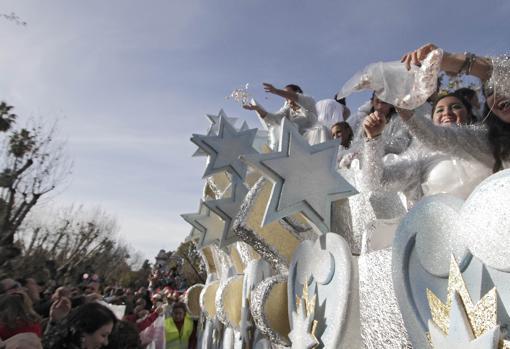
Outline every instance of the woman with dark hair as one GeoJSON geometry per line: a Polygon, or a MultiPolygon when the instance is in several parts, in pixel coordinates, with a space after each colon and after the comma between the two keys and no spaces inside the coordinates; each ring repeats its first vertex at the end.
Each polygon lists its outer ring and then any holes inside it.
{"type": "MultiPolygon", "coordinates": [[[[363,123],[366,139],[364,150],[364,156],[363,177],[370,190],[380,191],[403,192],[411,205],[422,197],[439,193],[449,193],[465,199],[478,184],[491,173],[489,168],[473,157],[466,159],[458,158],[450,153],[450,149],[446,147],[439,149],[431,150],[418,141],[414,143],[407,151],[400,155],[384,158],[382,142],[380,136],[385,126],[385,119],[381,118],[376,112],[366,117],[363,123]]],[[[460,94],[451,93],[438,98],[435,102],[432,109],[432,120],[433,124],[442,128],[452,128],[472,122],[471,106],[460,94]]],[[[425,116],[416,116],[422,119],[425,116]]],[[[405,110],[400,112],[405,114],[405,110]]]]}
{"type": "Polygon", "coordinates": [[[341,122],[335,123],[331,128],[331,132],[333,140],[334,139],[339,139],[342,147],[344,148],[342,149],[349,149],[350,146],[353,138],[353,132],[350,126],[347,122],[343,121],[341,122]]]}
{"type": "Polygon", "coordinates": [[[104,346],[108,345],[108,339],[117,320],[113,312],[107,307],[95,302],[91,302],[83,305],[74,310],[63,320],[47,329],[43,339],[43,345],[45,349],[69,348],[72,349],[98,349],[104,346]]]}
{"type": "Polygon", "coordinates": [[[462,96],[471,104],[472,108],[472,113],[475,117],[477,120],[481,120],[482,116],[482,112],[480,102],[477,91],[471,88],[467,87],[462,87],[464,88],[460,88],[455,91],[456,93],[461,95],[462,96]]]}
{"type": "MultiPolygon", "coordinates": [[[[486,109],[483,117],[485,121],[484,125],[467,127],[447,128],[438,127],[423,118],[413,116],[413,112],[401,114],[412,134],[431,149],[438,150],[447,148],[457,157],[465,159],[474,158],[492,168],[494,173],[510,166],[510,60],[508,56],[496,57],[480,57],[470,53],[462,54],[455,54],[444,52],[441,63],[441,67],[444,71],[455,74],[464,73],[478,77],[484,82],[484,93],[486,97],[486,109]]],[[[432,51],[438,48],[432,44],[427,44],[403,56],[402,60],[409,69],[412,64],[417,65],[432,51]]]]}
{"type": "Polygon", "coordinates": [[[365,118],[372,113],[376,112],[380,115],[384,116],[386,126],[383,131],[382,137],[384,144],[384,154],[401,154],[411,145],[412,138],[407,130],[403,125],[402,120],[396,115],[398,114],[394,106],[379,99],[373,91],[370,100],[359,108],[356,117],[348,120],[354,132],[354,151],[359,152],[362,147],[363,131],[362,123],[365,118]]]}

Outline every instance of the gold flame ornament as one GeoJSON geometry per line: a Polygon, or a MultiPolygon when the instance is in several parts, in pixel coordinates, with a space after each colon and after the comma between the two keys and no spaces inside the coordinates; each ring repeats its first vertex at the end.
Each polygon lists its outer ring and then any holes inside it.
{"type": "MultiPolygon", "coordinates": [[[[458,265],[452,254],[451,259],[448,283],[446,304],[442,302],[430,289],[426,289],[426,293],[432,318],[429,322],[429,329],[431,329],[431,338],[433,331],[433,327],[438,328],[444,337],[450,340],[457,341],[457,345],[467,338],[452,338],[452,335],[460,333],[466,335],[471,334],[473,341],[470,343],[474,345],[477,339],[481,340],[491,336],[498,336],[496,343],[498,343],[499,337],[499,325],[497,321],[497,293],[496,288],[492,289],[483,296],[478,303],[474,304],[470,296],[458,265]],[[462,329],[462,322],[465,322],[466,329],[462,329]]],[[[510,348],[510,341],[505,340],[499,342],[499,348],[510,348]]],[[[439,334],[435,330],[437,339],[439,334]]],[[[443,346],[434,346],[439,349],[443,346]]],[[[483,347],[474,346],[481,349],[483,347]]]]}
{"type": "Polygon", "coordinates": [[[292,329],[288,336],[292,343],[292,349],[311,349],[319,345],[319,340],[315,337],[318,322],[314,318],[316,299],[315,291],[310,299],[308,285],[306,282],[303,288],[301,297],[296,296],[296,311],[293,311],[292,316],[292,329]]]}

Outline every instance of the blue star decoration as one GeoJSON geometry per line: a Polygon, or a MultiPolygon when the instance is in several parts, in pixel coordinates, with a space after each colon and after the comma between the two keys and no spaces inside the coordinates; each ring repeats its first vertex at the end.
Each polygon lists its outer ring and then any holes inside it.
{"type": "MultiPolygon", "coordinates": [[[[218,115],[206,114],[206,117],[211,123],[207,132],[207,136],[214,136],[218,134],[220,117],[223,117],[228,123],[234,127],[238,119],[239,118],[233,117],[228,117],[224,111],[221,108],[218,115]]],[[[206,152],[199,148],[195,152],[192,156],[194,157],[203,156],[207,156],[206,152]]],[[[247,125],[244,121],[241,127],[241,131],[247,129],[247,125]]]]}
{"type": "MultiPolygon", "coordinates": [[[[231,195],[227,198],[223,198],[215,200],[208,200],[203,203],[213,212],[219,216],[225,222],[219,245],[221,249],[239,240],[232,228],[235,219],[239,212],[241,206],[248,191],[245,185],[240,181],[234,181],[231,185],[230,189],[231,195]]],[[[226,190],[227,193],[230,190],[226,190]]]]}
{"type": "Polygon", "coordinates": [[[247,169],[245,164],[238,157],[243,154],[254,154],[258,153],[253,147],[253,143],[256,135],[257,129],[251,129],[238,131],[222,117],[220,117],[218,135],[213,136],[203,135],[198,135],[194,134],[190,140],[209,155],[208,163],[203,178],[204,178],[223,171],[228,171],[234,177],[238,179],[243,180],[246,174],[247,169]]]}
{"type": "Polygon", "coordinates": [[[298,212],[300,212],[323,233],[330,231],[331,227],[331,203],[340,199],[348,197],[357,193],[356,189],[347,182],[336,170],[339,141],[335,140],[311,146],[290,120],[284,119],[282,123],[279,147],[278,152],[263,154],[251,154],[243,155],[241,159],[260,172],[273,183],[273,186],[262,224],[265,225],[298,212]]]}
{"type": "Polygon", "coordinates": [[[199,210],[197,213],[183,214],[180,216],[187,222],[192,225],[193,229],[192,229],[190,238],[195,239],[197,248],[202,248],[212,244],[219,244],[224,228],[225,224],[218,215],[213,212],[201,201],[199,206],[199,210]]]}

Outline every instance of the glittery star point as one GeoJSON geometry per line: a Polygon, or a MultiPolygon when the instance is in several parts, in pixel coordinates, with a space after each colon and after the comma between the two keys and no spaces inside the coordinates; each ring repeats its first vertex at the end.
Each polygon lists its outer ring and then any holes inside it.
{"type": "Polygon", "coordinates": [[[198,213],[182,214],[181,217],[194,227],[191,233],[198,237],[197,248],[202,248],[212,244],[219,243],[225,224],[215,212],[212,212],[201,200],[198,213]]]}
{"type": "Polygon", "coordinates": [[[246,174],[246,165],[240,161],[239,156],[245,154],[254,154],[258,152],[253,148],[253,144],[257,130],[253,129],[238,131],[222,117],[220,117],[218,134],[213,136],[205,135],[193,135],[191,141],[197,145],[201,149],[208,154],[209,158],[207,166],[203,178],[207,177],[219,172],[228,171],[231,175],[235,176],[239,179],[243,180],[246,174]]]}
{"type": "Polygon", "coordinates": [[[258,170],[273,183],[271,195],[264,217],[264,225],[298,212],[302,213],[323,232],[330,231],[331,203],[335,201],[358,193],[336,170],[336,161],[338,149],[338,141],[331,141],[311,146],[307,141],[298,131],[291,121],[284,119],[282,123],[279,147],[279,151],[266,154],[251,154],[243,155],[242,159],[251,166],[258,170]]]}

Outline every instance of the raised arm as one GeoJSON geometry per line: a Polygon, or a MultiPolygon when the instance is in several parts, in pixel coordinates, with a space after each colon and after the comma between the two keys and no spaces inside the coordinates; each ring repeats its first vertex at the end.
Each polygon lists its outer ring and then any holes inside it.
{"type": "Polygon", "coordinates": [[[365,190],[372,191],[401,192],[405,192],[420,185],[422,180],[422,167],[420,162],[413,152],[409,150],[402,154],[393,156],[397,157],[391,161],[389,165],[383,161],[384,151],[384,140],[380,137],[375,139],[366,141],[364,145],[362,159],[362,168],[363,186],[365,190]]]}
{"type": "Polygon", "coordinates": [[[399,109],[399,114],[406,124],[412,136],[431,150],[436,151],[442,151],[468,160],[473,158],[491,167],[493,166],[494,161],[488,139],[487,129],[483,125],[465,126],[454,126],[448,127],[435,125],[429,118],[424,115],[418,115],[418,109],[416,112],[399,109]]]}
{"type": "Polygon", "coordinates": [[[298,102],[298,93],[291,91],[283,89],[279,89],[273,86],[272,84],[268,83],[263,83],[264,89],[267,93],[271,93],[292,101],[294,102],[298,102]]]}
{"type": "Polygon", "coordinates": [[[363,128],[365,135],[365,141],[362,156],[362,182],[363,189],[370,191],[388,191],[395,192],[404,191],[413,185],[419,185],[421,178],[419,163],[414,159],[408,156],[401,155],[388,166],[384,164],[383,160],[384,152],[384,140],[381,135],[385,125],[384,117],[379,118],[376,113],[372,113],[365,118],[363,122],[363,128]]]}
{"type": "MultiPolygon", "coordinates": [[[[456,75],[454,74],[465,73],[479,78],[483,81],[489,80],[491,76],[492,68],[491,60],[485,57],[478,56],[471,53],[451,53],[444,51],[441,67],[446,73],[456,75]]],[[[435,44],[428,43],[413,51],[407,53],[402,56],[401,60],[406,66],[408,70],[414,65],[420,66],[423,59],[432,51],[438,48],[435,44]]]]}

